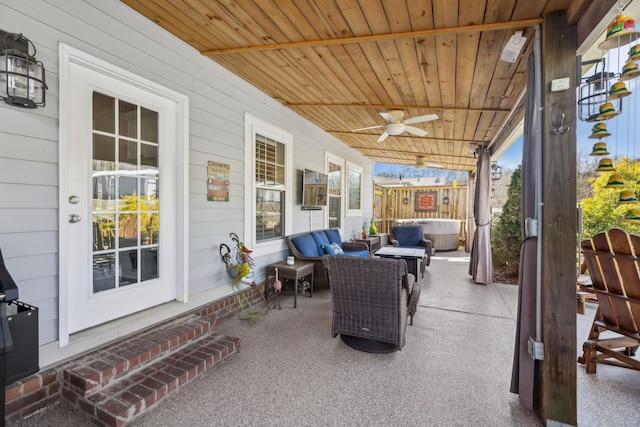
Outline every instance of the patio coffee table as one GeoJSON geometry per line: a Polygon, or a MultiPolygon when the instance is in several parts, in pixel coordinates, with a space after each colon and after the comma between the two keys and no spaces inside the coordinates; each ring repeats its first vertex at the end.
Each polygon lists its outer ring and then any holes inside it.
{"type": "Polygon", "coordinates": [[[407,262],[408,272],[414,275],[417,282],[419,267],[425,256],[425,249],[419,249],[396,247],[388,246],[380,249],[375,252],[374,255],[385,258],[392,258],[403,259],[407,262]]]}

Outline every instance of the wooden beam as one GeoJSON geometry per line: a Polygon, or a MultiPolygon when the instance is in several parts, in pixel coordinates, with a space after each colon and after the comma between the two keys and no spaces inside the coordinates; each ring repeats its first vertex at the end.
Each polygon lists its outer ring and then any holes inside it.
{"type": "Polygon", "coordinates": [[[542,169],[542,193],[543,209],[541,229],[542,255],[542,339],[544,346],[544,360],[540,361],[540,409],[543,422],[547,425],[549,420],[577,426],[576,383],[576,288],[575,284],[576,270],[576,89],[575,79],[577,39],[575,26],[568,25],[566,11],[552,13],[546,16],[542,27],[543,101],[543,111],[541,123],[543,164],[542,169]],[[570,77],[570,89],[558,92],[550,92],[551,80],[570,77]],[[557,135],[552,131],[560,125],[562,114],[570,131],[557,135]]]}
{"type": "Polygon", "coordinates": [[[542,22],[541,18],[520,20],[472,25],[413,31],[353,37],[283,43],[257,46],[251,46],[204,50],[200,52],[204,55],[211,56],[233,53],[241,53],[272,50],[319,46],[328,46],[332,45],[381,41],[382,40],[394,40],[404,38],[411,38],[431,36],[445,34],[455,34],[468,32],[494,31],[515,28],[531,27],[542,22]]]}
{"type": "Polygon", "coordinates": [[[502,108],[478,108],[456,107],[450,107],[427,105],[415,105],[383,104],[370,104],[348,103],[297,103],[283,102],[284,105],[288,107],[323,107],[338,108],[342,107],[349,108],[373,108],[396,109],[404,110],[411,109],[444,110],[442,111],[478,112],[503,113],[507,113],[511,110],[502,108]]]}
{"type": "MultiPolygon", "coordinates": [[[[488,144],[488,141],[472,140],[457,139],[447,138],[439,138],[431,136],[421,137],[414,136],[408,135],[397,135],[392,138],[411,139],[419,139],[425,142],[435,141],[436,142],[442,142],[440,141],[448,142],[484,145],[488,144]]],[[[358,132],[339,130],[335,130],[327,129],[326,132],[334,134],[352,134],[356,136],[367,136],[378,137],[382,134],[382,129],[379,133],[369,132],[358,132]]],[[[352,146],[353,149],[357,147],[352,146]]]]}

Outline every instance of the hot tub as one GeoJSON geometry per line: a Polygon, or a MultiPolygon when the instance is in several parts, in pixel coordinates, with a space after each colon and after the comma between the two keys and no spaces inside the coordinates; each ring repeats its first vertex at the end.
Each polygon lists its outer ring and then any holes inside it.
{"type": "Polygon", "coordinates": [[[431,240],[436,251],[448,251],[457,250],[459,245],[459,239],[461,220],[452,219],[430,218],[422,219],[400,219],[395,221],[396,225],[411,225],[415,224],[421,226],[425,238],[431,240]]]}

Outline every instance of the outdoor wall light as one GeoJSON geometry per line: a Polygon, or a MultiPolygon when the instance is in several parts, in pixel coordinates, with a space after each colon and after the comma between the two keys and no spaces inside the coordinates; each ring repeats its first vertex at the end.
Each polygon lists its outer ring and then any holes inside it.
{"type": "Polygon", "coordinates": [[[0,97],[8,104],[28,108],[45,107],[45,102],[47,86],[45,82],[45,70],[43,64],[35,59],[36,49],[32,42],[21,34],[7,32],[0,30],[0,97]],[[33,54],[29,53],[31,47],[33,54]]]}
{"type": "Polygon", "coordinates": [[[405,205],[409,203],[409,198],[405,196],[403,200],[403,202],[405,205]]]}
{"type": "Polygon", "coordinates": [[[449,203],[449,199],[446,195],[443,199],[443,204],[448,205],[449,203]]]}

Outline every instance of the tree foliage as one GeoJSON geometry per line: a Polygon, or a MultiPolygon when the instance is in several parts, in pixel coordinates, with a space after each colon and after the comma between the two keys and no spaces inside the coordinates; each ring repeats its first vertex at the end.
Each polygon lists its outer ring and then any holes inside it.
{"type": "Polygon", "coordinates": [[[629,204],[618,204],[620,194],[622,190],[629,190],[634,192],[637,197],[640,186],[637,179],[640,172],[640,161],[635,160],[630,162],[628,158],[624,157],[614,162],[615,171],[602,173],[596,177],[588,179],[592,189],[593,196],[581,200],[583,223],[583,231],[581,235],[581,239],[589,238],[598,233],[614,227],[621,228],[631,233],[640,233],[640,226],[622,221],[630,208],[640,208],[639,203],[629,204]],[[610,177],[615,172],[624,178],[624,188],[605,188],[610,177]]]}
{"type": "Polygon", "coordinates": [[[517,275],[519,270],[519,264],[521,241],[521,196],[522,182],[521,175],[522,169],[519,165],[512,174],[510,184],[507,191],[507,199],[504,205],[502,214],[493,221],[492,226],[492,235],[491,242],[494,268],[508,275],[517,275]]]}

